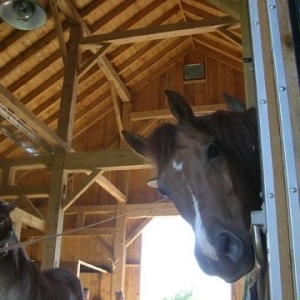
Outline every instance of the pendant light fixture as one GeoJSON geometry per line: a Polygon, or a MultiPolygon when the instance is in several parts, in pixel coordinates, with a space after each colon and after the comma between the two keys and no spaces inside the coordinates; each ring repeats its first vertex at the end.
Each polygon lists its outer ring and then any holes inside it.
{"type": "Polygon", "coordinates": [[[0,16],[3,20],[5,22],[11,26],[18,29],[23,30],[33,30],[42,27],[46,23],[47,19],[46,13],[42,7],[37,1],[31,0],[26,0],[22,1],[18,0],[0,0],[0,16]]]}

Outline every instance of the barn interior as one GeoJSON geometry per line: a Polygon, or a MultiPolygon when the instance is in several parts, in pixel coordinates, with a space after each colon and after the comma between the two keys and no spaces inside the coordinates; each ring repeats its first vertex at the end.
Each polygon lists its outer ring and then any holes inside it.
{"type": "MultiPolygon", "coordinates": [[[[1,16],[0,21],[0,165],[1,174],[0,198],[7,201],[21,199],[19,206],[12,214],[16,230],[31,260],[43,269],[59,266],[69,268],[79,276],[83,284],[91,289],[91,296],[102,300],[115,299],[115,291],[123,291],[127,299],[140,300],[140,286],[142,230],[154,217],[179,215],[171,202],[161,197],[156,189],[147,184],[156,174],[150,163],[129,150],[121,134],[122,129],[148,136],[162,122],[173,122],[163,90],[170,89],[183,94],[197,115],[206,114],[226,107],[224,93],[253,106],[255,89],[252,68],[252,58],[247,0],[169,0],[165,1],[145,0],[58,0],[40,0],[33,5],[39,5],[48,17],[39,28],[30,30],[17,29],[9,25],[1,16]],[[43,237],[58,235],[54,238],[39,240],[43,237]]],[[[239,299],[241,286],[232,287],[232,299],[239,299]]]]}

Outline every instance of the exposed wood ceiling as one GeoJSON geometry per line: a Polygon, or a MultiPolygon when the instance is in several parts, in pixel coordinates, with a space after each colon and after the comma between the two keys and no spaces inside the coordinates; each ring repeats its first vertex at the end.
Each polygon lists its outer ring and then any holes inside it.
{"type": "MultiPolygon", "coordinates": [[[[201,49],[217,59],[224,61],[233,68],[242,71],[242,52],[240,23],[241,5],[239,0],[211,0],[207,1],[181,0],[156,1],[150,0],[99,1],[79,0],[43,0],[49,20],[42,28],[32,31],[23,31],[12,28],[0,20],[0,154],[2,173],[2,186],[0,190],[0,197],[11,199],[20,195],[24,196],[30,206],[39,213],[29,199],[41,198],[49,196],[49,186],[27,187],[15,187],[15,179],[10,183],[11,173],[6,175],[7,167],[19,170],[32,170],[53,164],[53,153],[56,148],[61,148],[67,151],[64,168],[70,173],[82,172],[88,175],[73,192],[68,194],[63,210],[67,211],[80,195],[96,182],[120,203],[126,202],[126,195],[113,185],[102,173],[108,170],[131,170],[148,167],[128,149],[108,150],[120,146],[120,135],[116,133],[117,139],[98,151],[77,153],[72,144],[65,139],[68,133],[61,133],[58,127],[62,104],[74,89],[77,96],[76,105],[72,109],[74,120],[70,136],[73,141],[85,135],[91,126],[114,111],[119,133],[124,127],[121,108],[123,104],[130,104],[134,95],[178,60],[194,50],[201,49]],[[69,70],[73,66],[68,64],[70,49],[77,48],[76,37],[79,44],[79,53],[73,55],[81,57],[76,78],[68,78],[69,70]],[[63,89],[64,80],[69,83],[69,87],[63,89]]],[[[166,110],[135,112],[129,111],[131,121],[148,120],[143,129],[151,128],[154,119],[169,119],[170,115],[166,110]]],[[[222,104],[194,107],[196,113],[224,108],[222,104]]],[[[85,150],[94,150],[87,146],[85,150]]]]}
{"type": "Polygon", "coordinates": [[[37,30],[27,32],[13,29],[2,21],[0,25],[0,88],[1,112],[10,122],[1,120],[0,157],[20,156],[24,153],[24,148],[29,152],[38,153],[42,151],[51,152],[54,147],[67,147],[64,141],[55,134],[61,97],[62,82],[64,75],[64,63],[69,45],[69,26],[79,22],[83,33],[80,43],[81,55],[81,65],[78,72],[78,85],[73,140],[90,126],[106,115],[107,111],[116,110],[119,105],[113,104],[110,81],[114,84],[117,95],[121,101],[130,102],[133,95],[155,76],[162,72],[175,60],[198,47],[204,47],[223,57],[237,67],[241,69],[241,40],[238,20],[240,7],[238,1],[227,1],[225,9],[231,16],[217,9],[209,2],[221,5],[225,1],[195,1],[191,0],[147,1],[78,1],[63,0],[45,2],[48,18],[46,25],[37,30]]]}

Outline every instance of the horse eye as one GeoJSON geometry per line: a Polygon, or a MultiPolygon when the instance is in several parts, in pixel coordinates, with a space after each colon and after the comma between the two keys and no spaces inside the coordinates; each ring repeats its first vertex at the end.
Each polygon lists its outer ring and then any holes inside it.
{"type": "Polygon", "coordinates": [[[208,149],[208,160],[209,160],[218,156],[219,155],[219,151],[216,145],[212,144],[214,145],[210,145],[208,149]]]}

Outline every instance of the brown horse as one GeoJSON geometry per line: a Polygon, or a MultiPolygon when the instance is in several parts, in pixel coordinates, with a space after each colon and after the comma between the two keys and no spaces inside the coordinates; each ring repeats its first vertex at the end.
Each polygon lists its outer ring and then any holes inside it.
{"type": "Polygon", "coordinates": [[[181,95],[173,91],[166,91],[171,111],[178,121],[176,125],[167,123],[160,126],[147,139],[139,135],[124,131],[123,135],[129,145],[140,155],[152,159],[157,168],[157,185],[159,192],[169,198],[175,205],[182,216],[193,228],[195,235],[195,255],[199,265],[205,273],[218,276],[229,282],[234,282],[249,272],[254,267],[255,257],[249,233],[250,225],[250,212],[261,208],[260,192],[261,188],[260,170],[255,110],[251,109],[243,112],[218,111],[212,114],[199,117],[195,117],[193,111],[181,95]]]}
{"type": "Polygon", "coordinates": [[[12,221],[10,217],[10,213],[17,205],[18,201],[8,204],[0,200],[0,289],[0,300],[13,300],[17,299],[28,300],[84,300],[83,288],[79,280],[71,271],[59,268],[46,270],[39,272],[28,258],[25,252],[22,248],[18,248],[11,250],[5,250],[5,247],[18,243],[18,240],[13,230],[12,221]]]}

